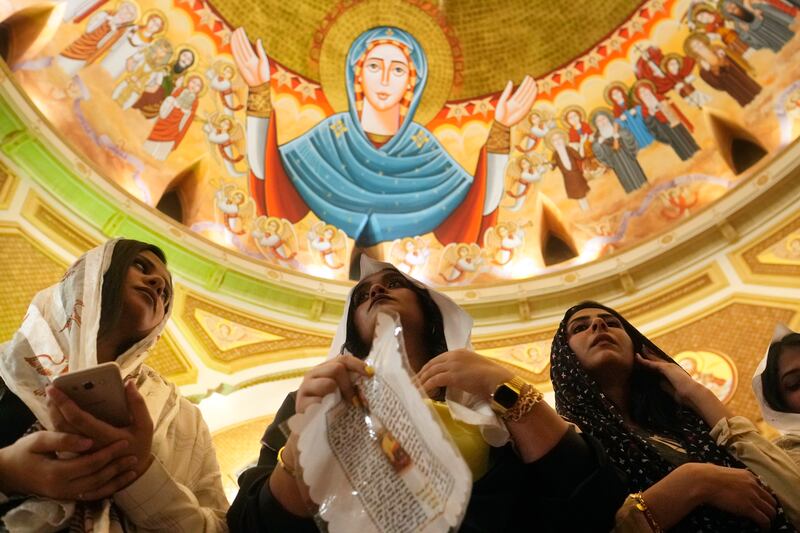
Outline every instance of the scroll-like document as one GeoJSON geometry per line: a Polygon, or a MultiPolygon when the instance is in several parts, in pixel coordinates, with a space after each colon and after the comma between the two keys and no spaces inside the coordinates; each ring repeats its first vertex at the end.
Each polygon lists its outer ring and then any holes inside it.
{"type": "Polygon", "coordinates": [[[291,430],[299,433],[299,466],[311,498],[318,507],[317,518],[325,522],[329,532],[414,532],[437,533],[457,530],[466,509],[472,485],[471,472],[434,411],[424,400],[424,394],[412,381],[402,341],[402,329],[398,320],[383,314],[378,317],[373,347],[366,361],[376,369],[373,377],[353,376],[356,398],[352,403],[344,401],[338,390],[289,421],[291,430]]]}

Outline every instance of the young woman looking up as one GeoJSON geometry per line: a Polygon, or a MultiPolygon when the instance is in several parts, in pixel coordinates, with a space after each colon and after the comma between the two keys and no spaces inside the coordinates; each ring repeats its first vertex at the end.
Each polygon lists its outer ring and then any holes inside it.
{"type": "MultiPolygon", "coordinates": [[[[362,257],[362,278],[351,292],[331,350],[332,358],[307,372],[298,390],[288,396],[266,432],[258,464],[239,478],[240,491],[227,516],[232,532],[268,531],[317,531],[305,498],[306,487],[291,474],[297,467],[296,435],[287,440],[279,426],[296,412],[302,412],[338,388],[347,401],[354,395],[349,372],[370,376],[370,370],[362,360],[369,354],[378,313],[393,313],[400,317],[409,364],[424,390],[434,398],[457,394],[488,404],[497,387],[520,383],[511,371],[471,351],[469,340],[473,320],[449,298],[430,289],[388,265],[362,257]]],[[[443,403],[436,407],[473,474],[473,489],[460,532],[559,531],[607,531],[612,528],[615,514],[627,494],[622,483],[594,439],[576,432],[543,401],[534,401],[525,413],[520,409],[526,400],[540,400],[536,390],[523,381],[517,401],[506,414],[516,411],[521,415],[516,422],[507,416],[506,424],[514,443],[492,448],[481,438],[480,427],[454,422],[443,403]]],[[[489,417],[498,420],[489,410],[489,417]]]]}
{"type": "Polygon", "coordinates": [[[224,518],[227,504],[210,435],[198,409],[179,395],[176,388],[143,363],[167,322],[172,305],[173,287],[163,252],[155,246],[131,240],[112,240],[86,253],[73,264],[59,283],[37,293],[19,330],[0,352],[0,375],[3,383],[0,409],[0,490],[8,499],[0,509],[5,525],[12,531],[68,530],[73,531],[161,531],[195,533],[227,530],[224,518]],[[49,382],[56,376],[113,360],[120,366],[132,422],[126,427],[114,428],[82,410],[49,382]],[[71,452],[69,459],[58,452],[71,452]]]}

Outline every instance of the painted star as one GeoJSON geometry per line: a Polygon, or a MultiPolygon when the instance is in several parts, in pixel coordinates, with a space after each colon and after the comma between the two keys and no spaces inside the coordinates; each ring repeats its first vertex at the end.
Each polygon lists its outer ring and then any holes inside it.
{"type": "Polygon", "coordinates": [[[448,109],[447,113],[446,118],[454,118],[460,123],[463,118],[469,115],[467,108],[468,103],[460,103],[458,104],[445,104],[448,109]]]}
{"type": "Polygon", "coordinates": [[[309,99],[314,99],[316,95],[316,90],[320,88],[320,86],[304,80],[302,80],[299,85],[295,87],[295,91],[301,94],[304,100],[309,99]]]}
{"type": "Polygon", "coordinates": [[[280,66],[280,65],[275,64],[276,72],[272,74],[272,78],[277,82],[278,87],[285,85],[291,89],[292,84],[292,80],[296,77],[295,76],[280,66]]]}
{"type": "Polygon", "coordinates": [[[480,114],[486,116],[495,109],[494,105],[491,102],[493,97],[488,97],[481,100],[473,100],[469,102],[474,106],[473,114],[480,114]]]}

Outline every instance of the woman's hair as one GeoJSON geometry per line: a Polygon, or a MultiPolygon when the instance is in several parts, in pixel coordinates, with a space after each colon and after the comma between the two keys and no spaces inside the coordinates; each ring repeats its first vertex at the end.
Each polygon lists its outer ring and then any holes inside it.
{"type": "MultiPolygon", "coordinates": [[[[423,313],[423,323],[427,325],[427,330],[423,332],[427,354],[431,358],[448,350],[444,332],[443,318],[440,310],[427,289],[419,286],[403,276],[406,282],[406,286],[416,294],[423,313]]],[[[360,359],[367,358],[371,347],[362,341],[358,332],[355,322],[356,306],[355,298],[351,298],[347,311],[346,328],[346,340],[341,349],[342,354],[345,351],[360,359]]],[[[393,268],[387,268],[386,270],[398,271],[393,268]]]]}
{"type": "MultiPolygon", "coordinates": [[[[632,419],[639,425],[655,430],[672,430],[678,422],[677,417],[678,406],[675,401],[661,386],[662,379],[660,374],[634,362],[630,384],[630,402],[632,419]]],[[[634,358],[636,353],[644,355],[645,351],[659,358],[673,362],[666,354],[644,336],[621,315],[617,311],[595,302],[584,302],[569,310],[565,316],[565,323],[580,309],[591,308],[603,309],[618,318],[632,342],[634,358]]]]}
{"type": "Polygon", "coordinates": [[[785,336],[780,340],[772,343],[769,348],[767,356],[767,363],[764,371],[761,375],[763,394],[766,401],[773,410],[781,412],[791,412],[780,392],[779,375],[779,361],[784,349],[789,347],[800,348],[800,333],[793,332],[785,336]]]}
{"type": "Polygon", "coordinates": [[[108,269],[103,276],[101,314],[99,325],[98,338],[102,337],[117,327],[122,314],[124,285],[129,268],[137,256],[144,251],[150,251],[155,255],[166,265],[167,261],[164,253],[161,249],[154,245],[134,240],[122,239],[115,244],[111,261],[108,269]]]}

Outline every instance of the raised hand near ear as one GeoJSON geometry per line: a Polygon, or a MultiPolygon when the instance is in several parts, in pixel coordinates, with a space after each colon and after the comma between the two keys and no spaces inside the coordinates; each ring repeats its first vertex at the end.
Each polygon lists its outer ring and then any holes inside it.
{"type": "Polygon", "coordinates": [[[645,349],[643,354],[636,354],[636,362],[646,368],[660,374],[663,378],[662,387],[667,392],[680,404],[692,409],[696,412],[712,427],[722,418],[730,417],[731,413],[727,409],[719,400],[713,392],[693,379],[680,365],[668,361],[662,360],[651,354],[645,349]]]}

